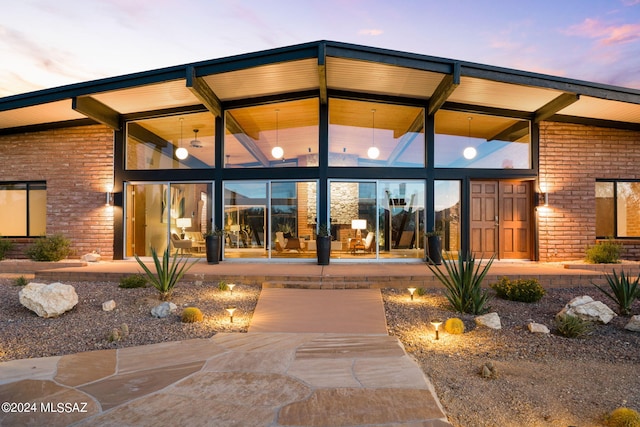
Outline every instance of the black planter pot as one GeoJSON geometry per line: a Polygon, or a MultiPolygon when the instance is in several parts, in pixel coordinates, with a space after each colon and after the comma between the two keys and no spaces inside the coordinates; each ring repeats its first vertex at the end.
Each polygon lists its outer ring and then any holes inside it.
{"type": "Polygon", "coordinates": [[[206,256],[208,264],[218,264],[221,257],[221,236],[208,236],[205,238],[206,252],[206,256]]]}
{"type": "Polygon", "coordinates": [[[317,261],[318,265],[329,265],[330,258],[331,244],[331,236],[324,236],[322,237],[317,237],[316,245],[317,255],[317,261]]]}
{"type": "Polygon", "coordinates": [[[427,243],[426,247],[427,251],[426,256],[427,256],[426,261],[431,263],[435,265],[442,265],[442,253],[441,236],[426,236],[427,243]]]}

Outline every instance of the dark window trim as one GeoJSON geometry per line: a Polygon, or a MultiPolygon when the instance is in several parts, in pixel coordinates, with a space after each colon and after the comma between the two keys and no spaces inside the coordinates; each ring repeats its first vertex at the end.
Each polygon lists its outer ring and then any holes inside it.
{"type": "Polygon", "coordinates": [[[4,238],[24,238],[41,237],[40,235],[34,236],[29,234],[30,226],[30,201],[29,192],[33,190],[47,190],[46,181],[0,181],[0,188],[5,186],[16,185],[25,185],[24,189],[27,193],[26,202],[26,235],[21,235],[1,236],[4,238]]]}
{"type": "Polygon", "coordinates": [[[618,205],[617,201],[618,187],[618,183],[640,183],[640,179],[607,179],[597,178],[595,182],[609,183],[613,183],[613,214],[614,236],[602,236],[596,235],[596,239],[607,239],[612,237],[617,240],[638,240],[640,237],[640,235],[636,236],[618,236],[618,211],[617,213],[618,205]]]}

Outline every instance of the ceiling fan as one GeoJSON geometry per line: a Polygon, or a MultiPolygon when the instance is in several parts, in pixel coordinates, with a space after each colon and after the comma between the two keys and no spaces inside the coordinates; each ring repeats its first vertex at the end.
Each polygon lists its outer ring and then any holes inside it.
{"type": "Polygon", "coordinates": [[[190,145],[192,148],[202,148],[203,146],[201,142],[197,138],[197,134],[199,130],[200,129],[194,129],[194,138],[195,139],[191,140],[190,145]]]}

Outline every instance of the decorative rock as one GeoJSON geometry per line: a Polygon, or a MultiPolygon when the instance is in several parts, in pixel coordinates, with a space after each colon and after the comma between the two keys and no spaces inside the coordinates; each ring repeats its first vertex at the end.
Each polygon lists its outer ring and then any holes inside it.
{"type": "Polygon", "coordinates": [[[105,311],[111,311],[115,309],[116,305],[115,301],[114,300],[110,300],[105,302],[102,304],[102,310],[105,311]]]}
{"type": "Polygon", "coordinates": [[[640,315],[633,315],[630,320],[625,327],[625,329],[631,331],[636,332],[640,332],[640,315]]]}
{"type": "Polygon", "coordinates": [[[478,326],[484,326],[489,328],[498,330],[501,329],[501,322],[499,317],[497,313],[493,312],[494,313],[489,313],[485,315],[475,317],[475,321],[478,326]]]}
{"type": "Polygon", "coordinates": [[[535,333],[541,333],[546,334],[550,333],[550,330],[545,325],[533,322],[532,322],[528,324],[528,328],[530,332],[535,333]]]}
{"type": "Polygon", "coordinates": [[[19,300],[22,305],[35,312],[38,316],[46,318],[56,317],[72,309],[78,302],[78,296],[73,286],[60,283],[47,284],[31,282],[19,291],[19,300]]]}
{"type": "Polygon", "coordinates": [[[590,296],[582,296],[572,299],[556,316],[556,318],[561,317],[565,315],[578,317],[584,320],[596,322],[600,322],[606,324],[610,322],[616,315],[607,305],[599,301],[594,301],[590,296]]]}
{"type": "Polygon", "coordinates": [[[481,367],[480,374],[483,378],[488,379],[493,379],[497,378],[497,371],[495,367],[492,362],[487,362],[481,367]]]}
{"type": "Polygon", "coordinates": [[[101,255],[95,252],[91,252],[93,253],[88,253],[84,255],[83,255],[82,259],[87,262],[97,262],[101,260],[101,255]]]}
{"type": "Polygon", "coordinates": [[[173,303],[169,302],[165,302],[161,304],[152,308],[151,311],[152,316],[158,318],[164,318],[168,316],[177,310],[177,306],[173,303]]]}

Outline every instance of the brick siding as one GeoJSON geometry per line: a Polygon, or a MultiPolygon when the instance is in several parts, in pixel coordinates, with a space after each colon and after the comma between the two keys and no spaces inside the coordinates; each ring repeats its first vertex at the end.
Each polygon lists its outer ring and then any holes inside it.
{"type": "MultiPolygon", "coordinates": [[[[540,126],[540,185],[549,192],[549,208],[538,207],[539,241],[539,256],[541,261],[550,261],[584,259],[585,249],[596,242],[595,227],[595,179],[640,179],[640,132],[561,123],[543,122],[540,126]]],[[[621,240],[624,245],[623,258],[640,260],[640,242],[636,241],[621,240]]]]}
{"type": "MultiPolygon", "coordinates": [[[[46,181],[47,189],[47,216],[46,231],[47,235],[61,233],[70,240],[74,258],[78,258],[89,252],[99,251],[104,259],[113,259],[113,208],[105,206],[107,186],[113,182],[113,132],[107,127],[100,125],[86,126],[0,136],[0,158],[4,159],[0,164],[0,181],[46,181]]],[[[15,239],[14,249],[7,256],[13,258],[25,258],[25,249],[32,243],[33,239],[15,239]]]]}

